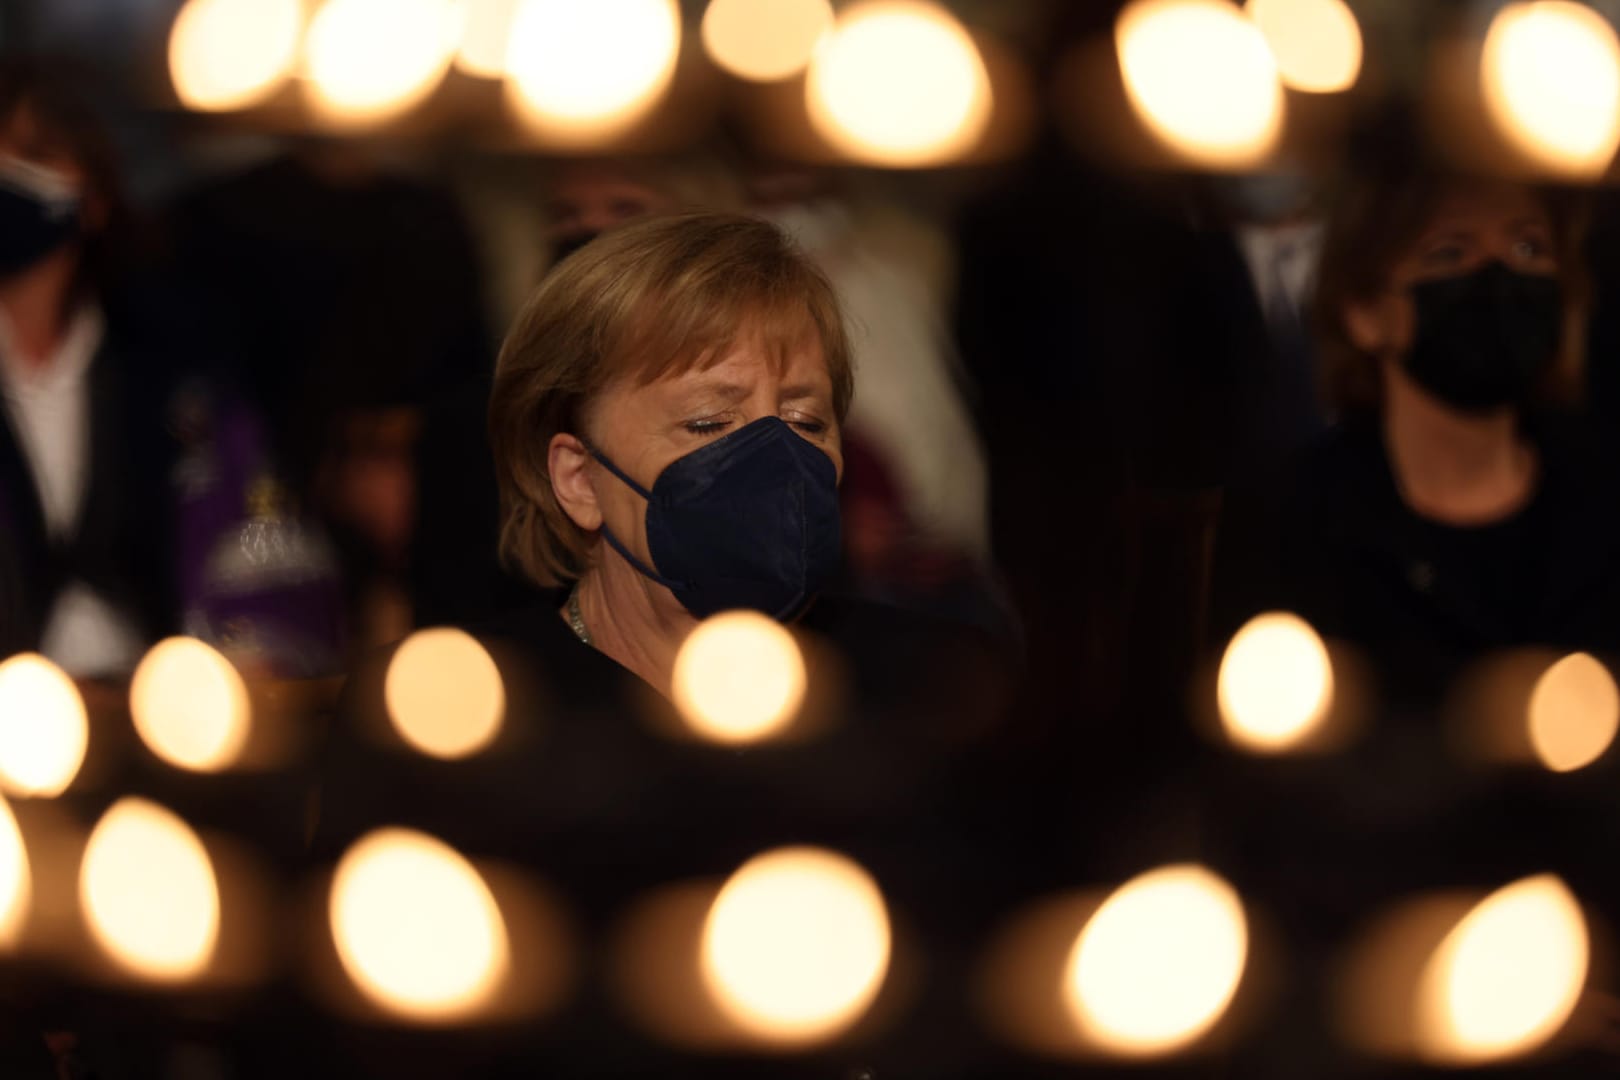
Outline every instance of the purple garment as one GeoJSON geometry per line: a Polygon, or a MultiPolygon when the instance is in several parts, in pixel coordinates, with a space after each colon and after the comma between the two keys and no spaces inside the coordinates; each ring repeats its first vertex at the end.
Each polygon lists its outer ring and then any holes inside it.
{"type": "Polygon", "coordinates": [[[246,655],[280,677],[317,677],[342,670],[344,640],[341,590],[335,556],[319,532],[286,508],[259,416],[242,401],[192,385],[177,398],[174,420],[184,446],[173,478],[177,501],[179,578],[187,632],[235,655],[246,655]]]}

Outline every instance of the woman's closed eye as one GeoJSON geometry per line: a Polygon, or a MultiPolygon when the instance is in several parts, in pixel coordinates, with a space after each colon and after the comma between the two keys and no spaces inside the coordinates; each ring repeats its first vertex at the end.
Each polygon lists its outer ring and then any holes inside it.
{"type": "Polygon", "coordinates": [[[683,426],[686,431],[694,435],[703,436],[710,436],[718,434],[730,426],[731,420],[723,418],[707,418],[686,421],[683,426]]]}

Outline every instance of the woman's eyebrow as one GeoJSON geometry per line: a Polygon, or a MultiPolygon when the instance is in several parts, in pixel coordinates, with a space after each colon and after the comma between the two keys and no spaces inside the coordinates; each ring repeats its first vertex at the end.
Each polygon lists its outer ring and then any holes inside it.
{"type": "Polygon", "coordinates": [[[781,396],[786,399],[797,399],[829,396],[828,388],[818,383],[797,383],[782,387],[781,396]]]}

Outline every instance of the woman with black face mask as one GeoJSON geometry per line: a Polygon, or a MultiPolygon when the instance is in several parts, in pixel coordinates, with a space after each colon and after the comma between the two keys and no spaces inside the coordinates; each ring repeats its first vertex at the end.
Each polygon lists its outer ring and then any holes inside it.
{"type": "Polygon", "coordinates": [[[1258,609],[1298,611],[1324,634],[1355,644],[1372,660],[1385,702],[1423,708],[1439,705],[1468,664],[1490,651],[1519,646],[1599,649],[1620,642],[1620,529],[1616,528],[1611,486],[1576,430],[1572,406],[1582,377],[1585,295],[1577,206],[1568,194],[1391,163],[1349,183],[1329,225],[1315,300],[1322,373],[1337,428],[1277,485],[1264,515],[1240,497],[1226,515],[1217,585],[1217,630],[1229,632],[1258,609]]]}
{"type": "MultiPolygon", "coordinates": [[[[1597,910],[1615,901],[1611,860],[1620,819],[1615,751],[1566,776],[1542,767],[1531,747],[1534,681],[1559,658],[1581,650],[1612,662],[1620,641],[1620,492],[1582,436],[1571,406],[1581,379],[1585,295],[1579,205],[1571,194],[1442,171],[1389,158],[1350,180],[1330,218],[1314,301],[1323,378],[1337,426],[1265,491],[1228,498],[1216,565],[1216,654],[1246,619],[1266,610],[1296,612],[1327,641],[1335,659],[1337,740],[1302,756],[1222,757],[1210,780],[1214,844],[1241,889],[1277,911],[1298,983],[1338,991],[1354,936],[1398,901],[1442,886],[1487,889],[1550,870],[1597,910]]],[[[1337,1045],[1332,993],[1292,997],[1234,1072],[1255,1076],[1367,1076],[1366,1063],[1337,1045]]],[[[1589,1076],[1608,1069],[1577,1053],[1565,1061],[1537,1061],[1525,1076],[1589,1076]]],[[[1580,724],[1583,713],[1565,702],[1553,722],[1580,724]]]]}

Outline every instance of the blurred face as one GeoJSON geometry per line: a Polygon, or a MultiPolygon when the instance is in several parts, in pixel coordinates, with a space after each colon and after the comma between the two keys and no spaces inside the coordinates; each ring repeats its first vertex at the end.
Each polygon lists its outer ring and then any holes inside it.
{"type": "Polygon", "coordinates": [[[599,234],[651,213],[670,208],[674,201],[661,191],[606,163],[578,164],[563,171],[554,182],[548,213],[550,231],[548,239],[554,252],[566,254],[599,234]]]}
{"type": "Polygon", "coordinates": [[[67,142],[40,124],[32,108],[25,103],[0,123],[0,155],[14,158],[48,169],[81,190],[88,185],[88,176],[73,149],[67,142]]]}
{"type": "Polygon", "coordinates": [[[1518,273],[1556,278],[1561,273],[1554,247],[1552,226],[1546,208],[1531,189],[1509,183],[1455,189],[1444,198],[1430,223],[1392,268],[1387,288],[1377,296],[1346,306],[1345,319],[1352,341],[1365,352],[1389,360],[1405,355],[1412,346],[1416,329],[1416,316],[1410,289],[1417,284],[1470,275],[1495,261],[1518,273]]]}
{"type": "MultiPolygon", "coordinates": [[[[41,122],[36,111],[25,103],[0,120],[0,171],[5,181],[0,187],[0,278],[8,281],[46,265],[53,268],[50,279],[62,284],[76,263],[83,235],[101,228],[107,215],[104,201],[87,192],[92,180],[70,142],[41,122]]],[[[60,296],[47,296],[38,301],[55,308],[63,301],[60,296]]]]}

